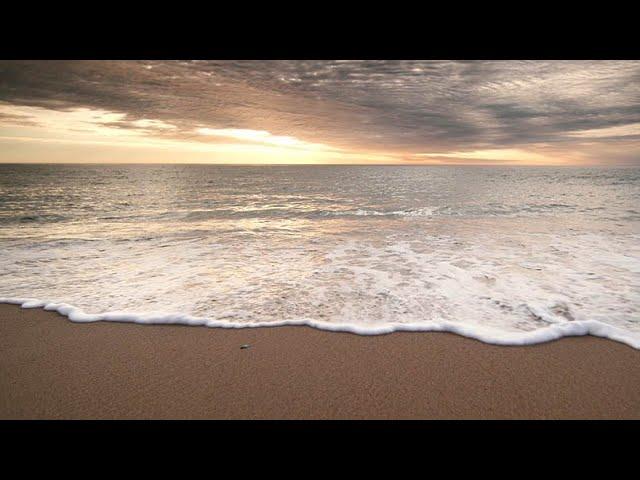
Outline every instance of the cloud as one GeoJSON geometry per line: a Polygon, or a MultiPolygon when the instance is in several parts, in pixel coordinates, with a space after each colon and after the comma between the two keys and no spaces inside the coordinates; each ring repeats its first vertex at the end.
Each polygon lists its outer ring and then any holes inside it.
{"type": "Polygon", "coordinates": [[[595,138],[606,138],[629,137],[636,137],[640,138],[640,122],[630,124],[599,128],[570,132],[569,135],[576,137],[597,139],[595,138]]]}
{"type": "Polygon", "coordinates": [[[217,138],[295,148],[325,148],[337,151],[369,152],[409,157],[426,152],[446,158],[456,152],[458,159],[476,160],[469,152],[501,150],[526,151],[528,156],[545,155],[536,145],[544,144],[571,151],[583,149],[582,141],[594,140],[617,149],[623,136],[627,145],[636,138],[619,132],[635,132],[640,121],[640,61],[249,61],[1,61],[0,66],[0,101],[15,108],[6,111],[0,122],[38,122],[38,115],[10,119],[5,115],[16,114],[15,107],[40,109],[49,112],[98,112],[90,122],[99,128],[129,130],[159,137],[196,142],[212,142],[217,138]]]}
{"type": "Polygon", "coordinates": [[[442,161],[454,160],[458,163],[523,163],[538,164],[553,163],[551,159],[542,154],[525,151],[518,149],[486,149],[484,150],[462,151],[447,153],[423,153],[413,155],[420,158],[426,157],[442,161]]]}
{"type": "Polygon", "coordinates": [[[323,150],[328,150],[327,146],[320,144],[311,143],[302,141],[294,137],[288,136],[282,136],[274,135],[267,131],[261,130],[239,129],[230,129],[226,128],[222,129],[202,128],[198,128],[195,132],[201,135],[228,138],[239,140],[246,142],[253,142],[289,148],[318,149],[323,150]]]}

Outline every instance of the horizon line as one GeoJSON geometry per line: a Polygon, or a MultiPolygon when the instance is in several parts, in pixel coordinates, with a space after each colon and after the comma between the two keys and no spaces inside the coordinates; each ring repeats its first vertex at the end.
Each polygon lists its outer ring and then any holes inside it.
{"type": "Polygon", "coordinates": [[[609,168],[613,167],[622,168],[626,167],[631,168],[640,168],[640,164],[551,164],[494,163],[471,163],[467,164],[457,163],[422,164],[408,163],[292,163],[226,163],[204,162],[92,162],[4,162],[0,161],[0,165],[107,165],[111,166],[126,165],[168,165],[219,166],[232,167],[253,166],[258,167],[281,166],[312,167],[325,166],[325,167],[348,166],[379,167],[541,167],[545,168],[552,167],[596,167],[609,168]]]}

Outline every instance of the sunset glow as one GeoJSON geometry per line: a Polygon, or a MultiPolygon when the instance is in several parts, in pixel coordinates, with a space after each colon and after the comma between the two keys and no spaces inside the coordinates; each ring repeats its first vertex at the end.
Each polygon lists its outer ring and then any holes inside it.
{"type": "Polygon", "coordinates": [[[227,62],[111,62],[107,61],[29,62],[5,61],[0,63],[0,162],[248,163],[463,164],[563,165],[577,164],[639,164],[640,130],[640,62],[363,62],[351,61],[227,62]]]}

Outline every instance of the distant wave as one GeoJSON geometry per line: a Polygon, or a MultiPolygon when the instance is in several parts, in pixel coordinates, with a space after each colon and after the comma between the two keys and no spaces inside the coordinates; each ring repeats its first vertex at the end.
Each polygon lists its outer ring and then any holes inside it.
{"type": "Polygon", "coordinates": [[[544,204],[506,205],[488,205],[476,206],[472,205],[454,206],[427,207],[398,210],[381,211],[377,210],[361,208],[350,210],[324,212],[324,215],[339,216],[389,216],[412,217],[451,216],[504,216],[535,215],[547,213],[558,213],[558,211],[572,212],[576,207],[571,205],[556,203],[544,204]]]}
{"type": "Polygon", "coordinates": [[[41,215],[35,214],[27,215],[21,214],[16,215],[8,216],[0,216],[0,224],[3,223],[52,223],[64,221],[70,219],[70,217],[62,215],[56,214],[45,214],[41,215]]]}
{"type": "Polygon", "coordinates": [[[431,208],[420,208],[418,209],[399,210],[389,211],[382,211],[362,209],[338,211],[331,211],[323,212],[323,215],[332,216],[432,216],[435,210],[431,208]]]}
{"type": "MultiPolygon", "coordinates": [[[[547,204],[495,205],[458,205],[430,206],[402,209],[391,209],[387,210],[371,208],[365,206],[348,209],[333,209],[301,208],[284,205],[280,206],[249,208],[223,208],[207,210],[173,211],[141,213],[112,213],[93,216],[85,214],[81,216],[53,214],[39,214],[26,215],[20,214],[0,216],[0,224],[41,224],[67,221],[96,219],[101,222],[138,222],[143,221],[166,222],[199,222],[220,219],[271,218],[324,218],[347,217],[480,217],[524,217],[574,213],[598,216],[603,219],[602,211],[605,207],[592,207],[580,208],[575,205],[556,203],[547,204]]],[[[605,216],[610,219],[633,220],[640,218],[640,213],[632,208],[620,212],[617,217],[605,216]]]]}

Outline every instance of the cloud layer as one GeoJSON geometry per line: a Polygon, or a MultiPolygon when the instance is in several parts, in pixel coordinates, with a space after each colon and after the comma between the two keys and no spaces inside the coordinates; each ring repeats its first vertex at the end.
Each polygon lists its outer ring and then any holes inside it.
{"type": "Polygon", "coordinates": [[[56,113],[83,112],[91,118],[82,122],[97,135],[128,131],[171,141],[217,143],[235,141],[299,148],[309,145],[329,151],[384,155],[413,163],[456,160],[460,163],[473,163],[483,159],[484,151],[497,163],[512,160],[508,152],[527,152],[534,157],[617,163],[640,164],[640,62],[474,61],[464,62],[442,61],[119,61],[5,61],[0,63],[0,128],[13,134],[20,129],[43,125],[42,116],[53,118],[56,113]]]}

